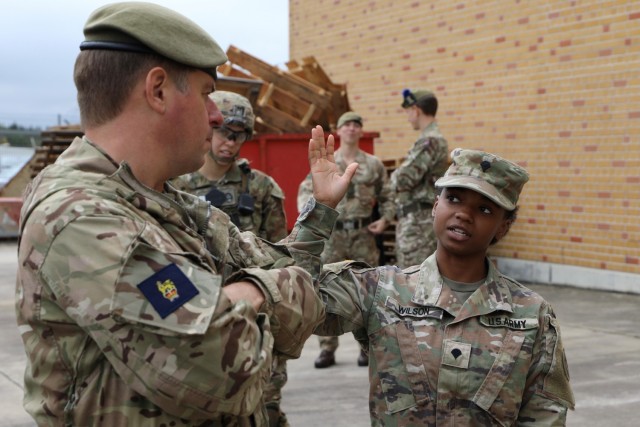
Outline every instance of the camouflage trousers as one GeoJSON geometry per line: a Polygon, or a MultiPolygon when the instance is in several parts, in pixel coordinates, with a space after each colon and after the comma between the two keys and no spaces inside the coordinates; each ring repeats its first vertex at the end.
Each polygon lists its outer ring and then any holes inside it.
{"type": "Polygon", "coordinates": [[[432,211],[429,209],[410,213],[399,219],[396,228],[396,264],[401,268],[406,268],[411,266],[420,264],[436,250],[437,243],[435,234],[433,228],[433,222],[432,211]]]}
{"type": "MultiPolygon", "coordinates": [[[[364,227],[356,230],[334,230],[329,240],[326,244],[322,255],[323,263],[331,263],[346,260],[352,260],[363,261],[372,266],[377,266],[379,261],[379,250],[377,246],[375,236],[364,227]]],[[[338,337],[328,336],[318,336],[321,350],[326,350],[335,352],[339,345],[339,341],[338,337]]]]}
{"type": "Polygon", "coordinates": [[[377,266],[379,258],[379,252],[374,235],[365,227],[355,230],[334,230],[331,235],[330,239],[326,242],[324,250],[322,254],[322,260],[325,264],[348,260],[352,260],[363,261],[372,266],[377,266]]]}
{"type": "Polygon", "coordinates": [[[274,355],[271,376],[269,381],[264,390],[264,400],[268,415],[270,427],[289,427],[286,415],[282,410],[280,406],[282,398],[282,389],[286,383],[288,378],[287,374],[286,359],[274,355]]]}

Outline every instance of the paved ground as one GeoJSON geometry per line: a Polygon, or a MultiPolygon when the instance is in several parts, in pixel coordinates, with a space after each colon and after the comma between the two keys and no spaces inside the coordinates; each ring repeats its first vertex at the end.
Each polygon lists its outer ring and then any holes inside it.
{"type": "MultiPolygon", "coordinates": [[[[626,295],[559,287],[531,285],[552,303],[560,320],[577,404],[576,411],[570,413],[568,423],[569,427],[598,426],[637,426],[637,408],[640,403],[640,295],[626,295]]],[[[289,381],[284,391],[283,405],[293,427],[335,426],[368,427],[367,369],[356,367],[358,348],[352,336],[343,336],[340,341],[336,366],[325,370],[313,369],[313,361],[318,352],[317,338],[313,337],[308,341],[300,359],[289,362],[289,381]]],[[[13,302],[16,265],[16,244],[0,240],[0,367],[0,427],[29,427],[35,425],[21,408],[22,390],[22,377],[25,359],[20,339],[15,326],[13,302]]]]}

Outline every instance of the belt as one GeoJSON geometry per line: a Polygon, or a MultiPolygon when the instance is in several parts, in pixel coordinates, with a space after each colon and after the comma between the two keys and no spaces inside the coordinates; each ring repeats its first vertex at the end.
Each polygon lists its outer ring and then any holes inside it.
{"type": "Polygon", "coordinates": [[[431,203],[420,201],[414,201],[402,206],[398,206],[396,210],[397,218],[401,218],[411,213],[423,210],[429,210],[433,208],[433,204],[431,203]]]}
{"type": "Polygon", "coordinates": [[[346,220],[342,221],[338,220],[335,226],[335,230],[354,230],[362,228],[368,225],[373,221],[370,217],[368,218],[358,218],[350,220],[346,220]]]}

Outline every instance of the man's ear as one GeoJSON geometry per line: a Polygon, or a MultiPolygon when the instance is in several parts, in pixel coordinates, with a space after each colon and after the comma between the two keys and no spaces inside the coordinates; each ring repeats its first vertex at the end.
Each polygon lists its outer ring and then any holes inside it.
{"type": "Polygon", "coordinates": [[[431,213],[432,217],[435,217],[436,208],[438,204],[440,196],[441,195],[436,195],[435,197],[434,204],[432,208],[432,212],[431,213]]]}
{"type": "Polygon", "coordinates": [[[166,111],[167,93],[169,77],[165,69],[161,67],[153,67],[147,74],[145,82],[145,97],[150,107],[155,111],[159,113],[163,113],[166,111]]]}

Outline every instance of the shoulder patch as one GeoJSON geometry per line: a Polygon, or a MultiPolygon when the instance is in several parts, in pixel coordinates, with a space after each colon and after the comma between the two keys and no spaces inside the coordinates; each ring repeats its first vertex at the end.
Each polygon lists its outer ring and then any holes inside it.
{"type": "Polygon", "coordinates": [[[137,285],[139,289],[161,317],[164,319],[199,293],[199,292],[187,276],[174,264],[170,264],[143,281],[137,285]]]}

